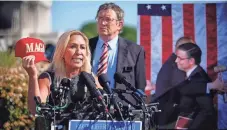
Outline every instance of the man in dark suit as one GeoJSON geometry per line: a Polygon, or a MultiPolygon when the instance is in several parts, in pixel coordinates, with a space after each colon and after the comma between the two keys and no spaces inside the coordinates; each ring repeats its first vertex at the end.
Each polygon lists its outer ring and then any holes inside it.
{"type": "Polygon", "coordinates": [[[175,61],[177,64],[178,69],[183,71],[186,73],[184,81],[176,86],[172,88],[161,97],[167,99],[168,96],[169,102],[168,107],[164,104],[162,104],[163,111],[167,116],[161,117],[167,121],[165,123],[161,124],[161,128],[174,128],[177,123],[175,122],[179,116],[190,118],[193,120],[186,125],[180,127],[180,128],[199,129],[215,129],[216,125],[215,114],[211,94],[205,93],[201,93],[201,90],[206,90],[207,83],[211,82],[210,78],[204,70],[199,65],[201,61],[201,55],[202,53],[200,49],[196,44],[190,43],[186,43],[179,46],[176,51],[176,55],[177,57],[175,61]]]}
{"type": "MultiPolygon", "coordinates": [[[[119,72],[123,74],[126,78],[135,88],[140,89],[144,91],[146,85],[145,70],[145,62],[144,58],[145,54],[144,50],[141,46],[134,43],[119,36],[120,31],[123,27],[124,21],[124,11],[117,5],[113,3],[105,3],[100,6],[97,13],[96,17],[97,23],[97,28],[99,36],[93,38],[89,40],[90,48],[92,56],[92,67],[94,73],[98,76],[102,73],[107,73],[108,77],[110,81],[110,87],[118,89],[126,89],[125,85],[121,84],[115,82],[114,77],[115,72],[119,72]],[[106,46],[106,42],[108,45],[108,51],[103,51],[106,49],[102,49],[106,46]],[[107,63],[105,62],[107,59],[107,63]]],[[[124,104],[129,103],[134,106],[137,102],[130,94],[121,94],[124,96],[119,96],[122,100],[124,104]]]]}
{"type": "MultiPolygon", "coordinates": [[[[168,94],[164,94],[166,93],[170,90],[178,85],[184,81],[185,73],[184,71],[178,69],[177,65],[176,65],[175,61],[177,57],[175,53],[173,53],[167,60],[163,65],[160,70],[157,77],[156,86],[155,84],[156,88],[155,94],[152,99],[152,102],[157,102],[157,100],[160,104],[160,109],[163,108],[168,107],[172,105],[171,98],[165,95],[170,95],[168,94]]],[[[205,87],[194,88],[193,90],[191,87],[189,92],[202,94],[209,93],[210,93],[210,90],[215,90],[222,91],[224,87],[224,84],[217,78],[215,81],[207,83],[205,87]],[[197,91],[192,91],[195,90],[197,91]]],[[[168,118],[168,114],[163,111],[161,113],[157,113],[157,123],[158,125],[162,125],[166,123],[166,121],[168,118]]],[[[195,43],[191,38],[187,37],[182,37],[177,40],[175,48],[176,50],[178,47],[178,46],[188,42],[195,43]]]]}
{"type": "Polygon", "coordinates": [[[200,93],[200,92],[201,87],[202,89],[206,90],[206,86],[208,82],[211,82],[211,80],[205,71],[199,65],[201,61],[201,58],[202,52],[199,47],[195,44],[191,43],[185,43],[187,44],[180,45],[177,49],[176,53],[177,57],[176,61],[177,65],[178,68],[186,73],[187,82],[189,82],[182,86],[177,87],[178,90],[181,96],[179,104],[179,109],[180,113],[179,115],[188,117],[192,112],[195,112],[191,115],[190,115],[193,120],[188,126],[189,129],[215,129],[214,127],[216,123],[215,119],[215,115],[213,103],[212,96],[211,94],[204,93],[200,93]],[[190,89],[195,89],[193,90],[190,89]]]}
{"type": "MultiPolygon", "coordinates": [[[[157,125],[161,125],[166,124],[166,123],[169,118],[171,112],[169,111],[171,110],[174,103],[172,100],[171,95],[168,93],[167,95],[166,93],[173,88],[177,86],[182,84],[185,80],[184,78],[186,74],[185,72],[179,69],[178,68],[176,63],[175,62],[175,61],[177,58],[176,54],[174,52],[163,65],[160,70],[157,77],[156,85],[156,91],[154,97],[153,99],[152,97],[152,102],[159,102],[160,105],[159,106],[160,109],[168,107],[170,110],[167,111],[163,110],[162,111],[162,112],[156,114],[157,119],[156,120],[157,125]]],[[[210,82],[206,84],[205,83],[205,87],[189,88],[188,92],[202,94],[210,93],[210,90],[217,90],[221,91],[224,86],[221,81],[217,78],[214,82],[210,82]]],[[[188,42],[195,43],[191,38],[187,37],[182,37],[177,40],[175,48],[176,49],[181,45],[188,42]]]]}
{"type": "MultiPolygon", "coordinates": [[[[175,61],[177,57],[175,53],[172,53],[172,54],[163,65],[160,70],[157,76],[156,87],[154,99],[151,99],[154,101],[160,97],[170,89],[175,86],[184,81],[185,73],[184,71],[178,69],[176,64],[175,61]]],[[[209,93],[209,90],[215,90],[222,91],[224,87],[224,85],[218,78],[213,82],[208,83],[206,88],[204,89],[200,89],[200,91],[197,90],[198,92],[203,93],[209,93]]],[[[179,45],[181,45],[188,42],[195,43],[191,38],[187,37],[182,37],[177,40],[175,48],[177,49],[179,45]]]]}

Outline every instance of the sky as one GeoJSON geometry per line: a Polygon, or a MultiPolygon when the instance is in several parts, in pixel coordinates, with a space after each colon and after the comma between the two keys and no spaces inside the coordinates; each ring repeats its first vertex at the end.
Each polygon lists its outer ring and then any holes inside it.
{"type": "MultiPolygon", "coordinates": [[[[88,1],[53,1],[51,10],[52,12],[52,31],[57,32],[61,32],[73,29],[79,30],[82,26],[82,25],[95,20],[96,13],[100,5],[106,2],[111,2],[109,1],[101,1],[92,0],[88,1]]],[[[129,1],[130,0],[121,1],[111,0],[113,1],[123,9],[125,13],[125,24],[129,25],[130,26],[137,27],[137,4],[140,3],[146,4],[159,3],[166,3],[164,4],[173,3],[182,3],[182,0],[153,0],[137,1],[133,0],[129,1]]],[[[198,0],[184,0],[184,3],[204,3],[204,1],[198,0]]],[[[224,1],[222,0],[207,0],[207,2],[211,2],[209,3],[224,1]]]]}
{"type": "MultiPolygon", "coordinates": [[[[65,31],[71,29],[79,29],[83,26],[82,25],[87,23],[88,22],[95,21],[96,12],[101,4],[105,3],[106,2],[94,1],[53,1],[52,6],[52,31],[65,31]]],[[[136,27],[137,25],[137,3],[135,2],[127,2],[120,1],[116,2],[113,2],[117,4],[124,10],[125,14],[125,24],[136,27]]]]}

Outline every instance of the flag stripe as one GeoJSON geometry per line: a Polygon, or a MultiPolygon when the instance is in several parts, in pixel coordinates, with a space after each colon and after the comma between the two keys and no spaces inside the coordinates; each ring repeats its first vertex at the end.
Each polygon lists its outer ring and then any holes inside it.
{"type": "Polygon", "coordinates": [[[164,63],[168,58],[170,56],[172,52],[172,17],[170,16],[163,16],[162,19],[162,63],[164,63]]]}
{"type": "Polygon", "coordinates": [[[207,4],[206,7],[206,21],[207,37],[207,56],[208,54],[207,61],[207,67],[208,65],[207,71],[209,76],[214,80],[216,77],[216,75],[213,70],[213,67],[217,65],[217,30],[216,13],[216,4],[207,4]]]}
{"type": "Polygon", "coordinates": [[[151,52],[152,56],[150,57],[152,57],[150,62],[153,67],[151,72],[150,72],[152,75],[151,80],[154,84],[156,81],[157,74],[159,70],[162,65],[162,42],[163,44],[162,39],[162,18],[158,16],[153,16],[151,17],[152,25],[151,23],[152,28],[151,33],[152,41],[152,45],[151,52]]]}
{"type": "MultiPolygon", "coordinates": [[[[217,30],[217,34],[218,52],[217,54],[218,58],[218,65],[227,65],[227,46],[226,47],[227,41],[227,5],[226,3],[224,4],[217,4],[217,24],[218,22],[217,30]]],[[[218,125],[218,129],[225,129],[227,128],[227,124],[226,122],[227,118],[227,114],[226,103],[224,103],[223,95],[218,95],[218,102],[217,100],[218,108],[218,119],[219,117],[218,125]]],[[[226,72],[222,72],[223,79],[226,81],[227,81],[227,70],[226,72]]]]}
{"type": "Polygon", "coordinates": [[[195,40],[200,48],[201,48],[202,52],[202,60],[200,65],[202,66],[205,71],[207,71],[207,43],[206,28],[205,30],[206,26],[206,18],[205,11],[206,13],[206,8],[205,4],[194,4],[194,9],[195,15],[194,13],[195,29],[195,40]],[[201,13],[196,13],[196,12],[200,12],[201,13]]]}
{"type": "MultiPolygon", "coordinates": [[[[143,14],[142,16],[138,9],[139,20],[138,23],[138,27],[140,34],[138,34],[138,44],[142,45],[145,49],[146,53],[146,72],[147,80],[151,80],[155,84],[158,72],[161,68],[162,64],[170,54],[175,48],[175,44],[178,38],[185,36],[189,36],[193,38],[203,51],[201,65],[207,72],[211,77],[213,72],[213,67],[217,64],[218,54],[219,49],[223,49],[223,47],[220,48],[221,45],[225,47],[223,40],[217,41],[217,26],[221,26],[216,22],[217,11],[216,4],[195,3],[197,4],[172,4],[171,11],[171,16],[166,17],[162,12],[168,10],[159,10],[162,5],[158,4],[145,4],[140,6],[140,10],[143,10],[143,14]],[[149,9],[147,5],[152,6],[149,9]],[[158,10],[151,10],[155,8],[158,10]],[[154,13],[157,12],[157,14],[154,13]]],[[[222,12],[222,17],[226,18],[226,12],[224,15],[222,12]]],[[[220,3],[224,9],[223,4],[224,3],[220,3]]],[[[223,36],[227,36],[226,32],[223,36]]],[[[224,13],[227,10],[223,10],[224,13]]],[[[223,52],[221,52],[223,58],[223,52]]],[[[219,15],[221,15],[221,10],[219,15]]]]}
{"type": "MultiPolygon", "coordinates": [[[[226,61],[227,57],[227,3],[223,4],[219,3],[218,5],[217,3],[217,24],[218,22],[217,31],[217,37],[218,49],[217,58],[218,56],[217,62],[218,60],[218,65],[225,65],[226,67],[227,63],[227,59],[226,61]]],[[[223,75],[223,77],[226,81],[227,79],[227,71],[222,73],[223,75]]]]}
{"type": "MultiPolygon", "coordinates": [[[[140,44],[145,48],[146,58],[146,70],[147,82],[156,83],[157,75],[162,65],[166,58],[170,54],[172,46],[172,52],[175,48],[175,44],[178,39],[183,36],[188,36],[192,38],[200,47],[202,51],[201,64],[200,64],[207,72],[210,77],[214,80],[217,74],[214,74],[213,67],[217,65],[227,65],[227,2],[221,2],[216,4],[208,3],[182,4],[171,4],[171,6],[165,5],[166,6],[171,7],[166,10],[162,4],[141,4],[139,8],[138,13],[140,19],[138,22],[138,44],[140,44]],[[142,22],[144,20],[140,17],[145,17],[147,19],[144,26],[142,22]],[[143,40],[141,38],[145,36],[150,38],[143,40]],[[167,19],[165,14],[169,14],[167,19]],[[146,15],[148,16],[142,16],[141,14],[146,15]],[[172,27],[167,25],[171,25],[172,21],[172,27]],[[152,41],[147,41],[149,39],[152,41]],[[171,14],[169,11],[171,10],[171,14]],[[139,11],[143,11],[142,13],[139,11]]],[[[218,117],[219,119],[218,128],[226,128],[227,124],[226,123],[227,118],[225,108],[224,109],[223,96],[218,95],[218,117]]],[[[227,70],[226,72],[222,72],[223,77],[227,82],[227,70]]]]}
{"type": "Polygon", "coordinates": [[[184,4],[183,7],[183,15],[184,31],[184,36],[186,36],[190,37],[194,40],[195,40],[194,29],[194,8],[193,4],[184,4]]]}
{"type": "Polygon", "coordinates": [[[183,8],[182,6],[184,5],[180,4],[173,4],[172,7],[172,19],[173,23],[172,21],[173,26],[172,24],[173,30],[173,46],[172,44],[173,50],[175,50],[175,44],[178,39],[183,36],[184,36],[183,20],[183,8]]]}
{"type": "Polygon", "coordinates": [[[145,54],[145,58],[146,58],[145,62],[146,68],[146,77],[147,79],[151,79],[151,77],[150,73],[152,69],[152,67],[150,63],[152,54],[150,50],[151,50],[151,21],[150,16],[141,15],[140,18],[140,43],[144,48],[146,53],[145,54]]]}

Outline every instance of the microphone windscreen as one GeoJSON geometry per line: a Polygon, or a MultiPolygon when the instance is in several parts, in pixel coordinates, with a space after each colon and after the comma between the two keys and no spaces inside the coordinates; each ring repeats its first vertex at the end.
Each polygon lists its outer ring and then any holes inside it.
{"type": "Polygon", "coordinates": [[[83,83],[79,77],[80,76],[76,76],[71,79],[70,89],[71,87],[70,92],[72,102],[83,101],[86,97],[87,92],[87,88],[84,83],[83,83]]]}
{"type": "Polygon", "coordinates": [[[81,72],[80,75],[81,80],[86,84],[92,85],[91,84],[95,83],[95,81],[94,77],[90,74],[86,72],[81,72]]]}
{"type": "Polygon", "coordinates": [[[108,79],[107,74],[101,74],[98,78],[98,80],[101,86],[104,87],[106,85],[103,85],[110,82],[108,79]]]}
{"type": "Polygon", "coordinates": [[[121,73],[117,72],[114,74],[114,77],[115,81],[121,84],[125,78],[121,73]]]}
{"type": "Polygon", "coordinates": [[[102,98],[102,96],[101,92],[97,89],[96,90],[96,86],[95,81],[93,81],[92,77],[94,78],[92,75],[86,72],[81,72],[82,79],[84,79],[84,82],[88,89],[90,93],[91,97],[93,97],[99,100],[103,107],[103,111],[108,111],[106,107],[106,105],[102,98]]]}
{"type": "Polygon", "coordinates": [[[96,96],[96,92],[95,89],[96,91],[96,86],[94,78],[92,75],[86,72],[81,72],[80,75],[81,80],[87,87],[91,95],[94,97],[96,96]]]}
{"type": "Polygon", "coordinates": [[[70,79],[66,78],[63,78],[61,81],[61,85],[64,86],[68,86],[69,88],[70,84],[70,79]]]}

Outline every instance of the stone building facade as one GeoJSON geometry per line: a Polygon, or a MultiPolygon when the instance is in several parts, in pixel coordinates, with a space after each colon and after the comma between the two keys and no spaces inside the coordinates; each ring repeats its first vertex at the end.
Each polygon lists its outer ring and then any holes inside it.
{"type": "Polygon", "coordinates": [[[10,47],[14,47],[16,41],[20,39],[20,38],[29,37],[34,37],[42,39],[46,44],[55,44],[57,41],[58,36],[59,38],[59,33],[57,32],[52,32],[52,15],[51,13],[52,1],[1,1],[0,4],[0,21],[6,21],[1,23],[0,34],[0,51],[4,51],[8,49],[10,47]]]}

